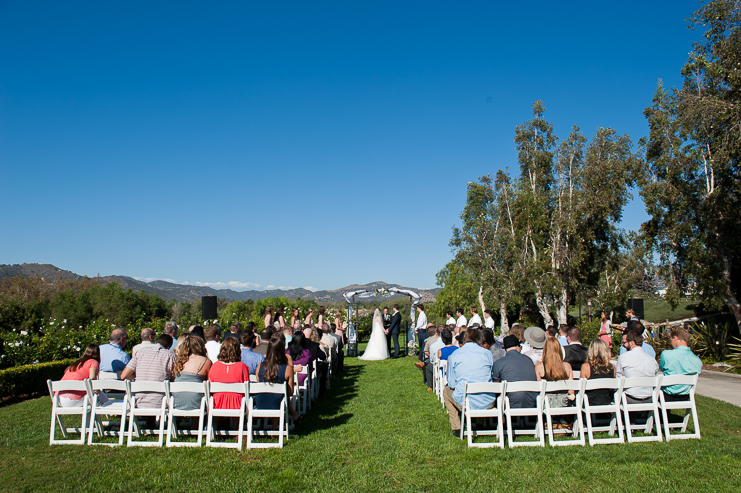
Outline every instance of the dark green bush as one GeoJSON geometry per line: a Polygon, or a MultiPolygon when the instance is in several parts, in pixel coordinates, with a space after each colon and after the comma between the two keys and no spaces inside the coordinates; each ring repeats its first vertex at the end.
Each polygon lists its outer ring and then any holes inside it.
{"type": "Polygon", "coordinates": [[[65,370],[74,360],[69,359],[65,360],[36,364],[19,366],[0,371],[0,397],[17,396],[47,391],[47,380],[50,379],[54,381],[60,380],[65,370]]]}

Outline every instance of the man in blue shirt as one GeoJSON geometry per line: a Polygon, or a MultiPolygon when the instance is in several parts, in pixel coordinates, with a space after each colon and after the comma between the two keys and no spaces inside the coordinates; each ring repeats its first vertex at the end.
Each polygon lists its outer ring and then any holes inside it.
{"type": "MultiPolygon", "coordinates": [[[[443,391],[444,401],[454,436],[459,437],[461,425],[459,416],[463,406],[463,397],[466,383],[492,382],[491,373],[493,362],[492,352],[482,347],[484,339],[480,330],[476,328],[470,328],[465,333],[464,344],[448,357],[447,370],[448,385],[443,391]]],[[[477,394],[470,396],[471,408],[476,409],[486,409],[493,406],[495,399],[495,394],[477,394]]]]}
{"type": "Polygon", "coordinates": [[[109,336],[109,343],[100,346],[100,371],[113,372],[122,372],[131,359],[129,355],[123,351],[128,339],[126,331],[122,329],[114,329],[109,336]]]}
{"type": "MultiPolygon", "coordinates": [[[[693,375],[700,374],[702,367],[702,362],[699,357],[693,354],[688,345],[689,337],[689,333],[685,328],[675,328],[670,331],[670,340],[673,350],[664,350],[660,355],[660,361],[659,366],[664,375],[693,375]]],[[[664,387],[662,389],[666,401],[684,401],[689,400],[690,385],[673,385],[664,387]]]]}
{"type": "Polygon", "coordinates": [[[241,353],[241,362],[245,364],[248,367],[250,375],[257,375],[257,366],[266,359],[264,356],[258,353],[252,352],[256,345],[256,337],[254,333],[250,331],[245,331],[241,336],[241,342],[242,346],[241,353]]]}

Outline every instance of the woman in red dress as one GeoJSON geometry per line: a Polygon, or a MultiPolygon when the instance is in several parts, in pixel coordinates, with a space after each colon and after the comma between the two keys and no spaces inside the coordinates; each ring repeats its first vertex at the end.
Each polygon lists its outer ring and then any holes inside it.
{"type": "MultiPolygon", "coordinates": [[[[213,364],[208,375],[209,381],[220,383],[243,383],[249,381],[249,370],[247,366],[241,362],[241,350],[239,342],[234,338],[228,338],[222,345],[218,357],[218,361],[213,364]]],[[[218,392],[213,394],[214,402],[214,407],[218,409],[239,409],[243,395],[230,392],[218,392]]]]}

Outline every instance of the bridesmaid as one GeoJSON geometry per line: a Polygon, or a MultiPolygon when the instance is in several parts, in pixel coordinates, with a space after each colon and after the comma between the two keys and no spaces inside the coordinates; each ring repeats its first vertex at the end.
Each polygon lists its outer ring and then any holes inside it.
{"type": "Polygon", "coordinates": [[[300,321],[299,309],[298,308],[294,308],[292,311],[292,314],[290,320],[291,327],[293,327],[296,320],[298,320],[300,321]]]}
{"type": "Polygon", "coordinates": [[[277,307],[276,312],[275,320],[280,326],[280,330],[283,330],[286,326],[286,321],[283,315],[284,309],[281,307],[277,307]]]}
{"type": "Polygon", "coordinates": [[[310,327],[314,327],[314,318],[313,320],[314,309],[310,307],[304,321],[304,325],[310,327]]]}
{"type": "Polygon", "coordinates": [[[334,322],[336,329],[335,334],[342,338],[343,342],[345,342],[344,338],[342,320],[342,311],[340,310],[336,310],[335,315],[334,322]]]}
{"type": "Polygon", "coordinates": [[[325,323],[325,316],[326,309],[324,306],[320,306],[318,312],[317,326],[321,329],[322,328],[324,323],[325,323]]]}
{"type": "Polygon", "coordinates": [[[272,326],[274,322],[273,313],[273,307],[274,306],[270,305],[266,307],[266,308],[264,316],[264,325],[265,327],[272,326]]]}

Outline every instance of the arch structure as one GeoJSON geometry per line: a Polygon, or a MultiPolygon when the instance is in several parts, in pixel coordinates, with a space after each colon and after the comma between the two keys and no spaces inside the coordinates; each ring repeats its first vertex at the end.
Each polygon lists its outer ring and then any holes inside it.
{"type": "Polygon", "coordinates": [[[357,331],[358,317],[357,308],[360,300],[377,296],[388,297],[396,294],[408,296],[412,302],[410,313],[411,327],[414,328],[415,318],[415,310],[416,306],[421,300],[421,296],[416,292],[406,289],[392,287],[387,289],[383,289],[372,290],[364,289],[343,293],[343,297],[348,302],[347,313],[347,318],[348,322],[347,335],[348,345],[347,352],[348,356],[354,355],[358,355],[357,344],[357,331]]]}

